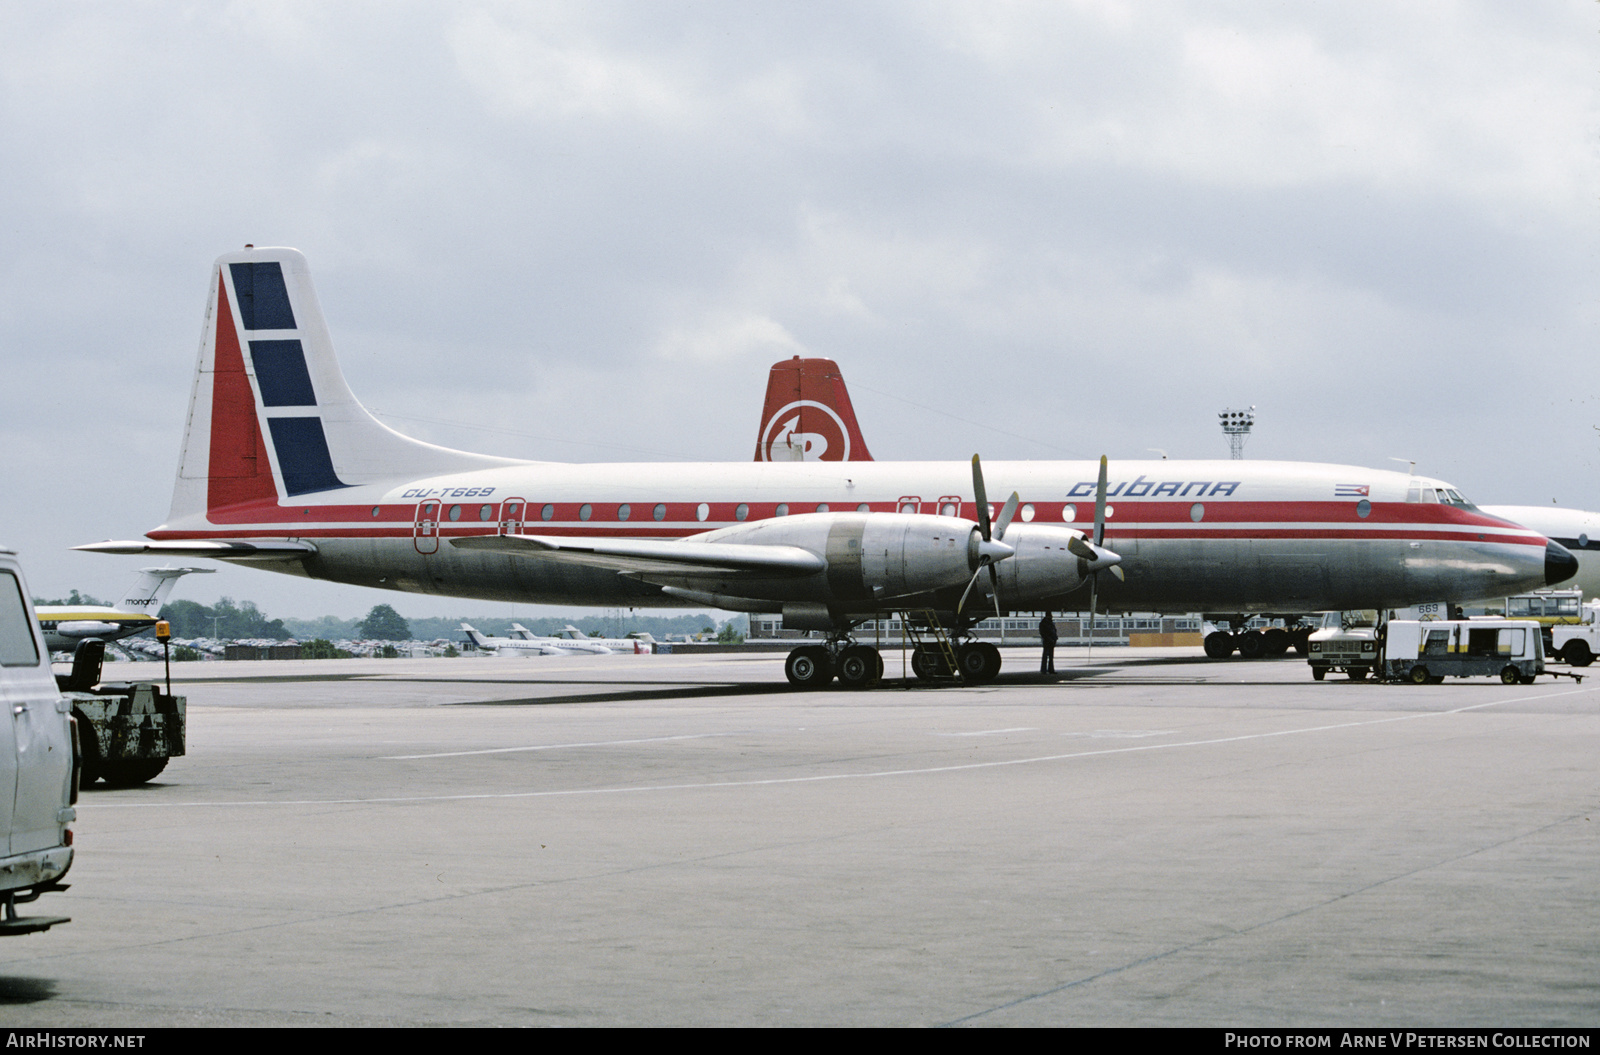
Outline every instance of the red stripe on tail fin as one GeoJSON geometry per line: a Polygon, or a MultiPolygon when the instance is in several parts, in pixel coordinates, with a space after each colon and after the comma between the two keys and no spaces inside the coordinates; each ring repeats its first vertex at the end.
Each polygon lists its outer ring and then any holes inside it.
{"type": "Polygon", "coordinates": [[[260,500],[275,501],[278,496],[257,413],[255,396],[244,368],[242,353],[229,302],[228,292],[219,267],[208,478],[208,511],[260,500]]]}
{"type": "Polygon", "coordinates": [[[836,363],[826,358],[803,358],[796,356],[771,367],[754,460],[759,461],[869,461],[873,460],[862,437],[846,386],[836,363]]]}

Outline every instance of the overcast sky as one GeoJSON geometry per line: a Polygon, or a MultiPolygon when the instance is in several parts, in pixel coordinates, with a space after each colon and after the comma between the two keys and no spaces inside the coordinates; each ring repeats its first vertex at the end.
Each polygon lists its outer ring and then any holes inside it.
{"type": "MultiPolygon", "coordinates": [[[[73,543],[138,536],[166,518],[213,258],[251,242],[305,251],[351,388],[392,427],[449,446],[546,460],[748,460],[769,365],[796,353],[839,361],[877,458],[963,458],[1226,457],[1217,411],[1255,403],[1259,421],[1245,456],[1391,467],[1402,456],[1481,502],[1600,507],[1600,327],[1599,4],[1569,2],[949,3],[29,3],[0,0],[0,362],[0,543],[22,551],[33,592],[118,594],[145,560],[70,553],[73,543]]],[[[348,588],[220,565],[219,574],[183,581],[175,597],[255,599],[272,616],[358,615],[385,601],[407,615],[451,615],[509,608],[348,588]]]]}

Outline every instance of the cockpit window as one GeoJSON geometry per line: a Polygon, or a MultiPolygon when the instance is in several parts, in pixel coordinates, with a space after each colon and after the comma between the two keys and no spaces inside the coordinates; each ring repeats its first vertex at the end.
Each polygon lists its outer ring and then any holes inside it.
{"type": "Polygon", "coordinates": [[[0,666],[39,666],[40,657],[32,630],[33,615],[23,597],[19,581],[12,572],[0,572],[0,666]]]}

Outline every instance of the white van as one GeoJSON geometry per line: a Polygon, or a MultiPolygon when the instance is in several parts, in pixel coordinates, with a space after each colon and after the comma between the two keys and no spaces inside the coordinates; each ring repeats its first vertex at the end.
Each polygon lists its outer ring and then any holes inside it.
{"type": "Polygon", "coordinates": [[[0,715],[0,857],[0,935],[32,933],[69,920],[62,917],[18,917],[15,907],[47,892],[66,889],[60,882],[73,861],[71,822],[76,819],[77,766],[70,706],[58,689],[15,553],[0,547],[0,699],[8,715],[0,715]]]}
{"type": "Polygon", "coordinates": [[[1384,675],[1391,680],[1408,680],[1416,684],[1440,684],[1446,677],[1499,676],[1506,684],[1531,684],[1545,669],[1540,625],[1535,621],[1480,617],[1467,620],[1412,621],[1389,620],[1384,651],[1384,675]]]}

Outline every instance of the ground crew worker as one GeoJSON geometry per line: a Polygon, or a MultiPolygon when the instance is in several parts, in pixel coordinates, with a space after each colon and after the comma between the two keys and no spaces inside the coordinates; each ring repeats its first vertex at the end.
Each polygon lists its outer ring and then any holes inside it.
{"type": "Polygon", "coordinates": [[[1047,611],[1040,622],[1039,631],[1042,640],[1043,650],[1041,662],[1041,673],[1055,673],[1054,652],[1058,638],[1058,633],[1052,618],[1051,613],[1047,611]]]}

